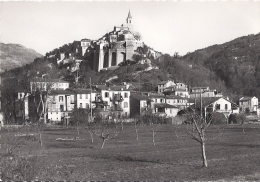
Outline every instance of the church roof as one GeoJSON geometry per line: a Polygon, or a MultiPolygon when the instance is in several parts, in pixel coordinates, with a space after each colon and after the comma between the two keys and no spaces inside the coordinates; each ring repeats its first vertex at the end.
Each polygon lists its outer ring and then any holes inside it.
{"type": "Polygon", "coordinates": [[[127,19],[132,18],[130,11],[130,9],[128,15],[127,19]]]}

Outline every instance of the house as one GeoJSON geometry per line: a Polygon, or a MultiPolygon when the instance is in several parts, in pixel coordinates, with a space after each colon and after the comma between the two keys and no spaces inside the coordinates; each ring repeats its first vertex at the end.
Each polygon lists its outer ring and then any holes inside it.
{"type": "Polygon", "coordinates": [[[70,119],[69,113],[73,112],[75,101],[74,93],[70,91],[66,90],[52,90],[48,96],[48,103],[47,101],[48,107],[48,114],[47,119],[54,122],[63,121],[67,123],[69,122],[69,117],[70,119]]]}
{"type": "MultiPolygon", "coordinates": [[[[67,89],[70,91],[74,93],[75,103],[75,108],[80,108],[89,109],[91,104],[91,102],[95,101],[96,95],[97,97],[97,93],[96,91],[92,91],[89,89],[67,89]]],[[[95,107],[95,104],[92,104],[92,108],[95,107]]]]}
{"type": "Polygon", "coordinates": [[[210,88],[208,87],[193,87],[191,90],[190,94],[190,98],[194,98],[207,97],[223,97],[222,93],[217,91],[218,90],[210,90],[210,88]]]}
{"type": "MultiPolygon", "coordinates": [[[[239,106],[227,99],[222,97],[223,98],[212,97],[210,98],[202,98],[202,107],[204,110],[204,114],[215,112],[222,113],[227,117],[231,114],[234,113],[239,113],[239,106]]],[[[198,98],[194,105],[196,108],[200,108],[201,104],[199,99],[198,98]]]]}
{"type": "Polygon", "coordinates": [[[181,96],[171,95],[169,96],[168,94],[166,97],[165,95],[166,102],[164,103],[178,107],[180,111],[181,110],[184,109],[190,106],[191,104],[187,98],[179,97],[181,96]]]}
{"type": "Polygon", "coordinates": [[[247,108],[248,110],[249,108],[249,112],[257,112],[258,106],[258,97],[257,99],[254,95],[253,97],[243,97],[239,99],[239,107],[242,112],[245,112],[247,108]]]}
{"type": "Polygon", "coordinates": [[[179,110],[178,107],[171,105],[170,105],[166,103],[155,103],[153,107],[154,108],[153,113],[158,114],[156,115],[167,117],[167,118],[170,117],[175,117],[177,114],[179,110]]]}
{"type": "Polygon", "coordinates": [[[130,116],[130,90],[128,89],[128,85],[118,85],[114,86],[106,85],[97,85],[93,86],[95,90],[101,94],[99,95],[98,96],[99,100],[103,102],[107,107],[109,107],[111,112],[116,112],[121,116],[126,116],[126,117],[130,116]]]}
{"type": "Polygon", "coordinates": [[[151,100],[148,96],[137,93],[131,93],[130,98],[130,114],[131,112],[130,116],[133,117],[136,115],[141,115],[146,109],[151,107],[151,100]]]}
{"type": "Polygon", "coordinates": [[[30,82],[30,90],[31,92],[39,90],[40,91],[46,91],[50,89],[51,90],[64,90],[68,88],[69,88],[69,82],[57,79],[53,79],[39,78],[35,78],[37,79],[32,79],[30,82]]]}
{"type": "Polygon", "coordinates": [[[29,98],[28,100],[29,94],[21,93],[23,92],[18,92],[18,96],[16,100],[15,101],[15,109],[16,119],[18,122],[19,123],[23,123],[24,121],[29,119],[29,98]]]}
{"type": "Polygon", "coordinates": [[[187,88],[176,88],[176,86],[171,86],[166,88],[165,88],[163,92],[163,94],[168,95],[173,95],[182,97],[187,98],[191,97],[190,96],[187,88]]]}
{"type": "Polygon", "coordinates": [[[163,81],[159,83],[158,84],[158,94],[162,94],[165,88],[172,86],[173,86],[177,85],[173,82],[175,81],[168,80],[167,81],[163,81]]]}

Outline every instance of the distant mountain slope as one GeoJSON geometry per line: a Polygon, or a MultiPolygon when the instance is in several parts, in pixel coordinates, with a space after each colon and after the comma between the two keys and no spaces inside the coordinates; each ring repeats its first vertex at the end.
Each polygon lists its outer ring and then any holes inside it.
{"type": "Polygon", "coordinates": [[[18,44],[8,44],[0,43],[0,72],[2,72],[6,70],[7,69],[8,70],[25,65],[25,64],[32,63],[36,57],[41,57],[43,56],[32,49],[30,49],[18,44]]]}
{"type": "Polygon", "coordinates": [[[225,44],[215,45],[202,49],[196,51],[188,54],[183,57],[184,61],[190,64],[207,68],[208,70],[216,75],[216,79],[218,79],[224,82],[230,94],[256,96],[260,96],[260,33],[254,35],[250,35],[237,38],[229,42],[223,43],[225,44]]]}

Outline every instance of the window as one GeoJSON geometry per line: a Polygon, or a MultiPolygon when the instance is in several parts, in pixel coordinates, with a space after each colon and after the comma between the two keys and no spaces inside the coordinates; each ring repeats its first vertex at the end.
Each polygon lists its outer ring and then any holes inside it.
{"type": "Polygon", "coordinates": [[[128,108],[128,102],[124,102],[124,108],[128,108]]]}
{"type": "Polygon", "coordinates": [[[160,102],[163,103],[163,99],[160,99],[160,102]]]}
{"type": "Polygon", "coordinates": [[[80,99],[82,99],[82,94],[78,94],[80,95],[80,99]]]}
{"type": "Polygon", "coordinates": [[[59,96],[59,102],[63,102],[63,96],[59,96]]]}
{"type": "Polygon", "coordinates": [[[225,110],[229,109],[228,108],[228,105],[226,103],[225,105],[225,110]]]}
{"type": "Polygon", "coordinates": [[[216,104],[216,110],[220,110],[220,104],[216,104]]]}
{"type": "Polygon", "coordinates": [[[109,92],[105,92],[105,98],[108,98],[109,96],[109,92]]]}
{"type": "Polygon", "coordinates": [[[85,99],[88,99],[88,94],[85,94],[85,99]]]}
{"type": "Polygon", "coordinates": [[[126,98],[128,98],[128,93],[126,91],[124,94],[125,99],[126,98]]]}
{"type": "Polygon", "coordinates": [[[88,103],[86,103],[86,107],[88,110],[89,106],[88,103]]]}
{"type": "Polygon", "coordinates": [[[82,108],[82,103],[80,103],[80,108],[82,108]]]}
{"type": "Polygon", "coordinates": [[[170,113],[172,114],[172,109],[170,109],[170,113]]]}

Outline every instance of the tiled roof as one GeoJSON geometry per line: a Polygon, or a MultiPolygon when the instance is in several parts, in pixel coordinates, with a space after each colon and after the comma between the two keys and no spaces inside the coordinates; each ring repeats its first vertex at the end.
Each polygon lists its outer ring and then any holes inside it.
{"type": "Polygon", "coordinates": [[[243,97],[238,101],[247,101],[252,99],[254,97],[243,97]]]}
{"type": "Polygon", "coordinates": [[[179,96],[175,95],[171,95],[171,96],[168,95],[164,98],[169,99],[177,99],[188,100],[188,98],[186,98],[179,96]]]}
{"type": "Polygon", "coordinates": [[[167,81],[163,81],[159,83],[157,84],[165,84],[169,82],[167,81]]]}
{"type": "Polygon", "coordinates": [[[155,106],[153,107],[158,108],[178,108],[178,107],[165,103],[157,103],[153,105],[155,106]]]}
{"type": "Polygon", "coordinates": [[[77,94],[90,94],[91,92],[94,93],[97,91],[93,91],[92,89],[92,91],[89,89],[71,89],[68,91],[70,91],[77,94]]]}
{"type": "Polygon", "coordinates": [[[128,91],[130,90],[125,88],[127,87],[124,85],[111,86],[103,85],[97,85],[93,86],[95,87],[99,90],[105,90],[120,91],[128,91]]]}

